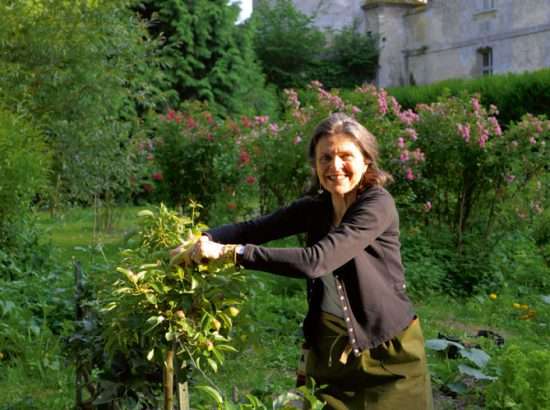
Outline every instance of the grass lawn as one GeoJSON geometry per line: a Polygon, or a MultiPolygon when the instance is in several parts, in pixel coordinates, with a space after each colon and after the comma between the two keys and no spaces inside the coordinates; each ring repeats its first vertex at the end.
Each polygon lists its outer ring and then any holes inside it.
{"type": "MultiPolygon", "coordinates": [[[[250,272],[249,300],[236,321],[234,337],[239,352],[227,356],[227,361],[219,373],[211,376],[212,382],[229,397],[251,393],[267,402],[275,395],[283,393],[294,387],[300,340],[300,323],[306,310],[304,281],[279,277],[259,272],[250,272]]],[[[479,347],[494,358],[503,350],[496,343],[495,337],[476,337],[479,330],[488,330],[504,338],[504,345],[517,344],[525,350],[550,348],[550,308],[538,292],[513,289],[505,289],[495,296],[481,295],[460,300],[447,295],[432,295],[414,300],[427,339],[433,339],[443,334],[467,345],[479,347]],[[534,313],[526,320],[525,315],[529,308],[534,313]]],[[[67,277],[72,277],[71,261],[75,259],[83,263],[84,269],[96,263],[116,263],[119,249],[124,248],[124,238],[134,227],[137,212],[142,208],[120,208],[116,210],[112,230],[106,231],[97,229],[98,223],[90,209],[72,209],[53,217],[48,214],[40,214],[39,220],[54,248],[54,255],[60,265],[66,266],[67,277]]],[[[56,409],[71,408],[74,404],[73,365],[61,356],[61,345],[52,339],[49,343],[43,342],[29,347],[35,355],[58,354],[58,366],[44,372],[35,372],[27,363],[15,362],[8,367],[0,363],[0,410],[15,409],[56,409]]],[[[450,393],[448,387],[461,383],[467,387],[482,386],[482,382],[476,382],[459,374],[458,365],[465,363],[465,359],[448,359],[439,352],[428,350],[429,361],[438,409],[467,408],[478,408],[479,402],[477,394],[451,397],[439,391],[450,393]]],[[[494,370],[490,361],[487,370],[490,374],[494,370]]]]}

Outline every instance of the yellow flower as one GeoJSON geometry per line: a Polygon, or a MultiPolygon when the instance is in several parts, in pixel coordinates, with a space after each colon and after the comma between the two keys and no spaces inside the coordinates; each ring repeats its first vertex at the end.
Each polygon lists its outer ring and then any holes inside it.
{"type": "Polygon", "coordinates": [[[513,303],[513,308],[518,309],[522,308],[520,307],[522,306],[518,303],[513,303]]]}
{"type": "Polygon", "coordinates": [[[493,293],[492,292],[489,296],[490,299],[492,300],[496,300],[497,298],[497,294],[493,293]]]}

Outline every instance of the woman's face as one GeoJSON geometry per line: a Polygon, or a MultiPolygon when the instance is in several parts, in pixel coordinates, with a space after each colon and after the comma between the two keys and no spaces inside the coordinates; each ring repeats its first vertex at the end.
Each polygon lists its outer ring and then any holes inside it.
{"type": "Polygon", "coordinates": [[[345,195],[357,189],[363,175],[367,168],[366,159],[361,150],[353,138],[345,134],[337,134],[323,137],[319,140],[315,148],[315,158],[316,172],[322,187],[327,191],[334,195],[345,195]]]}

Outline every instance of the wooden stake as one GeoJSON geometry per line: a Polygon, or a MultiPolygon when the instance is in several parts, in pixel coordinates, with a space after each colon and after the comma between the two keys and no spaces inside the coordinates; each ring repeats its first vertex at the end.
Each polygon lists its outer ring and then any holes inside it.
{"type": "Polygon", "coordinates": [[[173,410],[174,400],[174,362],[175,350],[173,346],[171,349],[166,352],[166,356],[164,366],[163,376],[164,388],[164,410],[173,410]]]}

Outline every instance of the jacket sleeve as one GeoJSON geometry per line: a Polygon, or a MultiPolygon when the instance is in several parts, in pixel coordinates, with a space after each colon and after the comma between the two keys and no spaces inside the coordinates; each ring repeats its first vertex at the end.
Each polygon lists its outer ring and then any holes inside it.
{"type": "Polygon", "coordinates": [[[372,188],[360,196],[356,202],[352,204],[344,216],[340,225],[334,228],[325,236],[314,245],[303,248],[269,248],[251,245],[247,245],[239,262],[246,268],[260,270],[282,275],[307,277],[311,279],[317,278],[342,266],[359,254],[370,245],[396,221],[397,213],[393,199],[389,193],[381,188],[372,188]]]}
{"type": "Polygon", "coordinates": [[[308,198],[302,198],[297,200],[290,205],[274,212],[256,219],[234,224],[229,224],[208,230],[204,233],[212,240],[224,244],[262,244],[274,240],[305,232],[307,231],[308,223],[308,215],[310,215],[315,205],[314,199],[308,198]]]}

